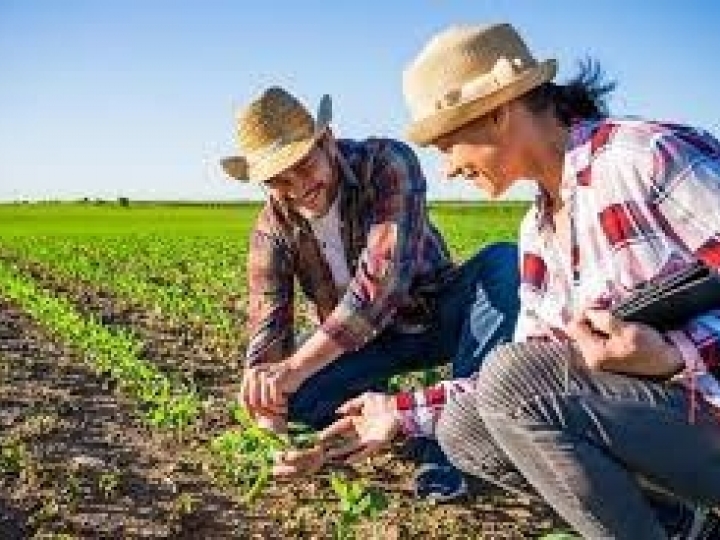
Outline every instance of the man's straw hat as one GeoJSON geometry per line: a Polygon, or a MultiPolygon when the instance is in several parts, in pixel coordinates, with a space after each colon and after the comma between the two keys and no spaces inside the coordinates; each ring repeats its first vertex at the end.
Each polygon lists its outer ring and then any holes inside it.
{"type": "Polygon", "coordinates": [[[331,120],[332,110],[330,96],[324,95],[318,107],[317,116],[314,120],[305,107],[294,97],[282,88],[270,87],[238,114],[236,125],[237,142],[241,155],[226,158],[221,161],[222,166],[226,173],[237,180],[263,182],[284,171],[302,159],[325,132],[331,120]]]}
{"type": "Polygon", "coordinates": [[[406,101],[411,112],[411,123],[407,132],[408,138],[417,144],[425,145],[544,83],[553,79],[557,70],[557,62],[553,59],[537,62],[514,28],[508,24],[493,24],[485,26],[453,27],[434,36],[416,58],[412,61],[403,74],[403,87],[406,101]]]}

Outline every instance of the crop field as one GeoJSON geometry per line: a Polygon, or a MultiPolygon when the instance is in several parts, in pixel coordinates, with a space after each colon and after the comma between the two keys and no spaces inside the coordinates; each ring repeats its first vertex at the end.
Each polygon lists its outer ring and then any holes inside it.
{"type": "MultiPolygon", "coordinates": [[[[188,538],[536,538],[563,528],[561,520],[534,498],[521,499],[484,487],[458,504],[439,505],[414,500],[412,496],[412,464],[403,443],[362,465],[325,470],[316,476],[287,481],[268,479],[268,466],[276,449],[305,443],[312,435],[299,429],[288,438],[273,437],[254,426],[234,402],[242,375],[242,356],[247,341],[245,264],[248,235],[259,205],[165,205],[92,203],[0,205],[0,538],[188,538]]],[[[461,205],[435,204],[430,211],[459,262],[489,241],[513,240],[526,205],[517,203],[461,205]]],[[[412,386],[418,378],[411,375],[393,383],[412,386]]]]}

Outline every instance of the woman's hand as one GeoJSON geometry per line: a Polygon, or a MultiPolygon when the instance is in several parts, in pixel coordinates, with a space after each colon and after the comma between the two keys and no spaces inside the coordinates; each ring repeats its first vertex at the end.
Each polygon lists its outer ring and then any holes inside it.
{"type": "Polygon", "coordinates": [[[582,315],[571,322],[567,329],[568,333],[574,340],[581,353],[585,366],[592,371],[607,371],[632,375],[653,376],[661,377],[674,375],[684,367],[684,362],[679,350],[664,339],[662,334],[649,326],[638,323],[625,322],[613,316],[608,309],[587,309],[582,315]]]}
{"type": "Polygon", "coordinates": [[[400,429],[400,421],[395,409],[394,398],[390,395],[368,392],[346,402],[337,411],[342,417],[322,431],[318,437],[318,444],[309,450],[291,450],[278,455],[273,471],[275,476],[293,476],[301,474],[312,474],[321,468],[325,462],[340,461],[350,463],[363,460],[389,445],[400,429]]]}

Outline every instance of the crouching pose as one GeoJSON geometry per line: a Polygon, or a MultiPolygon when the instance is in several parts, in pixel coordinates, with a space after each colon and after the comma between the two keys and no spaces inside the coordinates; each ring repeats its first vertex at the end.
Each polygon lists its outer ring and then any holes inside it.
{"type": "MultiPolygon", "coordinates": [[[[248,323],[249,339],[241,395],[242,402],[266,426],[281,432],[288,418],[322,428],[334,420],[338,405],[364,391],[383,388],[390,375],[451,363],[456,377],[471,374],[495,344],[511,339],[519,304],[518,295],[517,248],[511,244],[489,245],[462,265],[452,264],[443,238],[430,221],[426,204],[426,181],[414,152],[405,143],[377,137],[361,141],[334,138],[330,127],[331,107],[327,95],[320,103],[315,117],[293,96],[277,86],[264,91],[241,111],[237,120],[237,138],[240,155],[223,160],[223,167],[235,179],[259,182],[268,195],[250,237],[248,263],[248,323]],[[313,322],[306,340],[299,340],[295,309],[296,283],[310,305],[313,322]]],[[[417,479],[418,495],[453,498],[464,493],[464,476],[448,465],[433,441],[416,447],[419,460],[426,462],[417,479]]]]}
{"type": "Polygon", "coordinates": [[[564,85],[552,82],[557,68],[554,60],[537,61],[510,24],[452,28],[434,37],[405,72],[405,95],[413,117],[408,137],[418,144],[435,146],[445,157],[450,175],[461,173],[494,197],[521,179],[534,179],[540,194],[520,227],[521,307],[514,343],[498,347],[473,379],[448,382],[415,396],[364,395],[343,407],[347,417],[328,429],[328,435],[345,434],[347,443],[326,452],[330,457],[363,456],[381,446],[399,431],[433,430],[451,461],[465,471],[503,485],[513,467],[576,530],[586,538],[652,539],[720,537],[716,520],[708,510],[720,501],[720,306],[662,332],[647,325],[620,321],[608,310],[641,283],[700,260],[713,267],[720,267],[720,143],[706,132],[688,126],[608,117],[603,99],[613,86],[603,84],[596,64],[585,64],[577,78],[564,85]],[[660,492],[683,501],[673,507],[660,492]]]}

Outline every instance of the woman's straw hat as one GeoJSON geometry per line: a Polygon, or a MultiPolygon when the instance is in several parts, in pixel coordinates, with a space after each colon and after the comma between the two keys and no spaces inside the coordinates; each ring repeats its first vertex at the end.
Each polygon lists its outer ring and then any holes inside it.
{"type": "Polygon", "coordinates": [[[407,132],[408,138],[417,144],[425,145],[544,83],[553,79],[557,70],[557,62],[553,59],[537,62],[515,29],[510,24],[493,24],[485,26],[453,27],[434,36],[416,58],[412,61],[403,74],[403,87],[406,101],[411,112],[411,123],[407,132]]]}
{"type": "Polygon", "coordinates": [[[238,180],[263,182],[282,172],[302,159],[325,132],[331,120],[332,110],[330,96],[324,95],[318,107],[317,116],[314,120],[305,107],[291,94],[279,87],[270,87],[238,114],[236,128],[237,142],[241,155],[226,158],[221,161],[222,167],[228,175],[238,180]]]}

